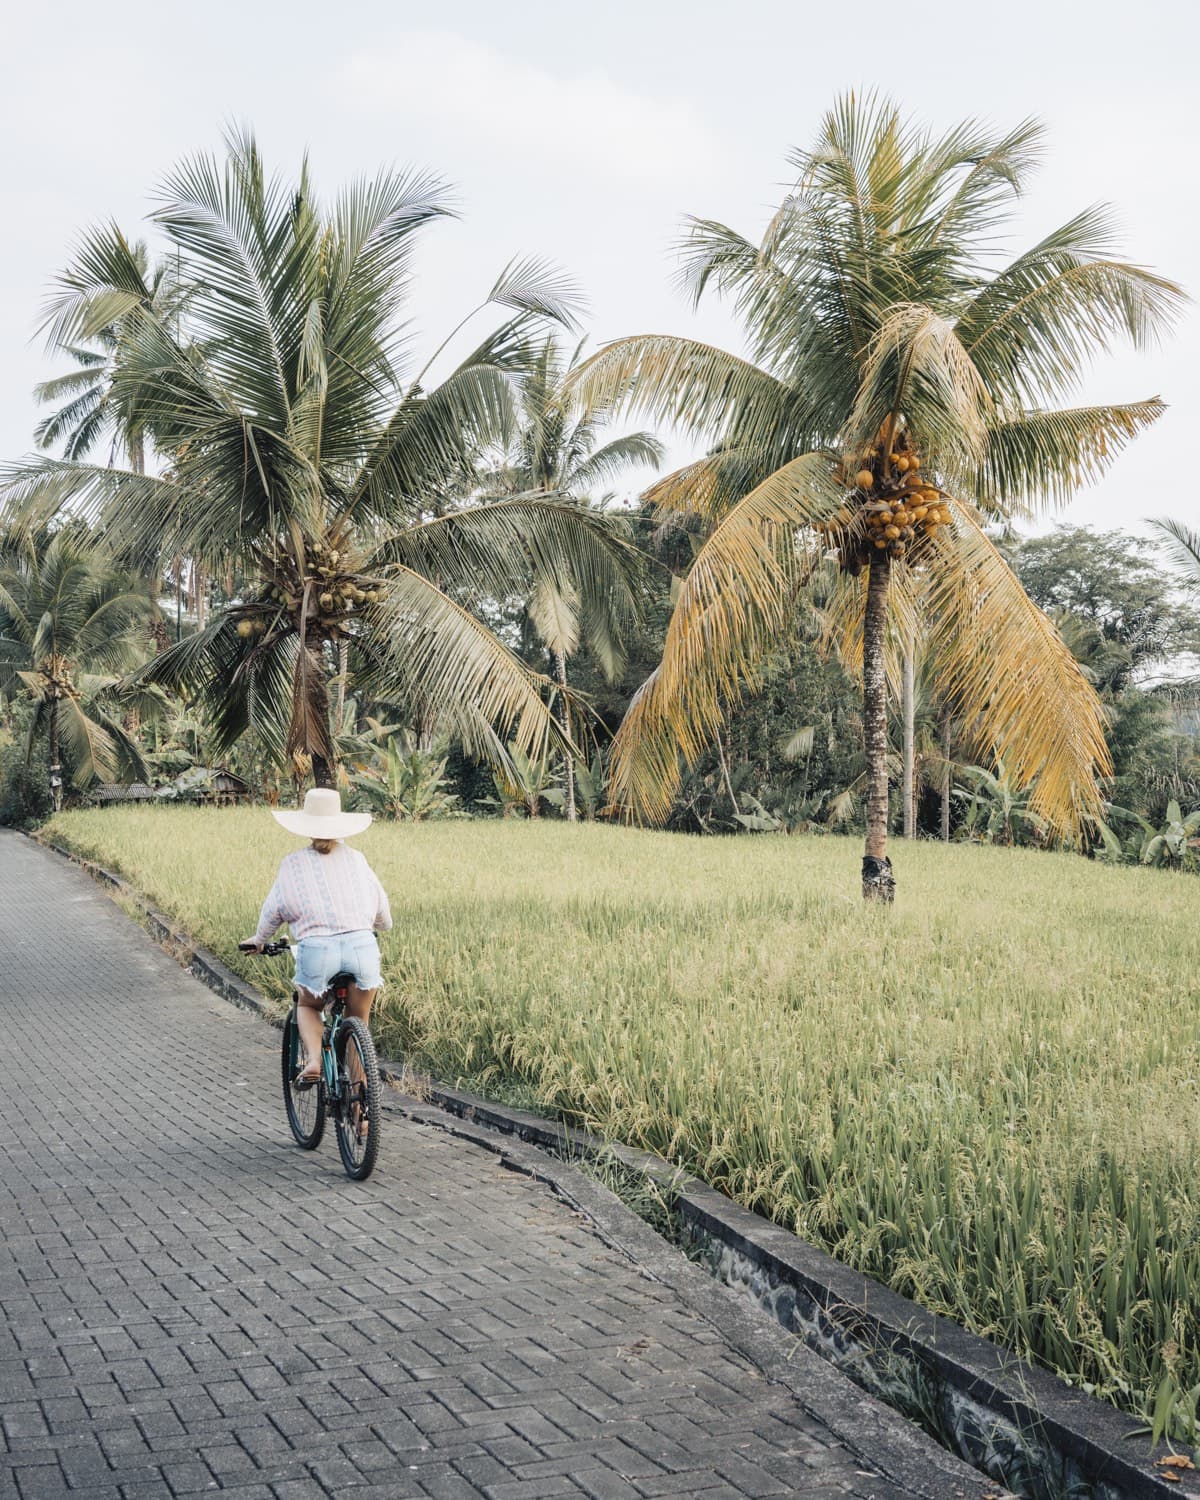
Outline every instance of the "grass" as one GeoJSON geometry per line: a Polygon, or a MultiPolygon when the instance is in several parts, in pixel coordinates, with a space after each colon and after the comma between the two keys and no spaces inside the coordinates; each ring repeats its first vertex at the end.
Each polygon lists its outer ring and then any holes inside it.
{"type": "MultiPolygon", "coordinates": [[[[686,1166],[732,1196],[902,1292],[1194,1441],[1200,1375],[1200,885],[1191,877],[1097,866],[1071,856],[918,843],[895,850],[901,891],[894,911],[866,910],[858,896],[857,846],[839,839],[696,839],[559,823],[457,822],[375,826],[358,842],[390,891],[396,927],[384,944],[387,990],[377,1029],[383,1046],[448,1079],[471,1077],[686,1166]]],[[[262,812],[126,808],[64,814],[50,825],[52,836],[119,870],[228,963],[282,997],[288,989],[286,964],[248,960],[235,951],[292,840],[262,812]]]]}

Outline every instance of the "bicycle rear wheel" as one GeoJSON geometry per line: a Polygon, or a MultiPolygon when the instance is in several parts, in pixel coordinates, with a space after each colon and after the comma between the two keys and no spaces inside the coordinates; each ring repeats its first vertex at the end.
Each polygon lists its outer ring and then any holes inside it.
{"type": "Polygon", "coordinates": [[[298,1029],[295,1004],[284,1022],[282,1045],[282,1082],[285,1107],[289,1124],[297,1143],[305,1149],[312,1150],[318,1146],[323,1136],[326,1115],[325,1086],[323,1081],[303,1089],[296,1089],[293,1081],[302,1064],[304,1052],[298,1029]]]}
{"type": "Polygon", "coordinates": [[[381,1104],[379,1071],[376,1051],[368,1027],[360,1020],[350,1017],[338,1027],[335,1047],[339,1084],[339,1095],[335,1116],[338,1145],[345,1171],[352,1179],[361,1180],[369,1176],[375,1164],[379,1146],[381,1104]]]}

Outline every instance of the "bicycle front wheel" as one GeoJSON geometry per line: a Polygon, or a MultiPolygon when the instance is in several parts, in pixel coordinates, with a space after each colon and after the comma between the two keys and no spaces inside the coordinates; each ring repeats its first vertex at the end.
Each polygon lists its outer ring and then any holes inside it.
{"type": "Polygon", "coordinates": [[[322,1139],[326,1113],[324,1081],[299,1090],[294,1085],[294,1080],[303,1063],[304,1051],[300,1036],[294,1004],[284,1023],[282,1043],[282,1082],[285,1107],[290,1128],[298,1144],[306,1150],[316,1149],[322,1139]]]}
{"type": "Polygon", "coordinates": [[[362,1180],[369,1176],[375,1165],[379,1144],[381,1104],[379,1071],[376,1050],[368,1028],[360,1019],[349,1018],[338,1027],[335,1045],[339,1090],[335,1119],[338,1144],[345,1172],[353,1179],[362,1180]]]}

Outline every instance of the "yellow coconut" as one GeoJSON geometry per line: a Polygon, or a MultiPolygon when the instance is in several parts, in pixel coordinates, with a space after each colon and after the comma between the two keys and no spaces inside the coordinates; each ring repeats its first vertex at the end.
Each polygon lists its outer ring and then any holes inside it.
{"type": "Polygon", "coordinates": [[[855,476],[855,485],[860,489],[867,491],[871,489],[874,483],[874,476],[871,470],[865,468],[858,471],[855,476]]]}

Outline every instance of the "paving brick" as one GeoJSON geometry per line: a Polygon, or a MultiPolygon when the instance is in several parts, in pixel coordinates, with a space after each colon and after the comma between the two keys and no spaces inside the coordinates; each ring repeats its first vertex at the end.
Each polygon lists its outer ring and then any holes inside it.
{"type": "Polygon", "coordinates": [[[189,1462],[167,1463],[162,1466],[163,1479],[173,1495],[192,1494],[215,1487],[214,1476],[206,1464],[199,1460],[189,1462]]]}
{"type": "Polygon", "coordinates": [[[299,1500],[342,1493],[356,1500],[488,1496],[495,1500],[631,1500],[652,1495],[870,1494],[860,1464],[674,1295],[615,1252],[543,1184],[502,1169],[492,1154],[452,1136],[389,1115],[379,1168],[367,1184],[349,1184],[329,1146],[310,1154],[294,1149],[278,1098],[278,1032],[218,1000],[159,951],[82,873],[21,837],[0,830],[0,1033],[22,1057],[46,1057],[36,1132],[16,1091],[0,1091],[0,1487],[20,1500],[158,1500],[216,1492],[225,1500],[299,1500]]]}

